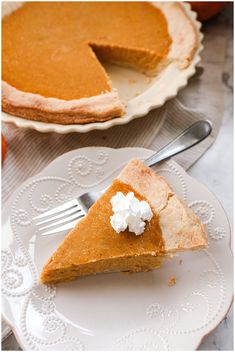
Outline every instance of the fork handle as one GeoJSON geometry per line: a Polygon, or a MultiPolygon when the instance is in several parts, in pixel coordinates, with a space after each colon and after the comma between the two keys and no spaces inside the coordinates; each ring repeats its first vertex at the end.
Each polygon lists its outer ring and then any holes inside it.
{"type": "Polygon", "coordinates": [[[186,129],[173,140],[157,152],[144,161],[144,164],[148,166],[153,166],[157,163],[180,153],[196,145],[202,141],[209,136],[212,130],[211,122],[205,120],[201,120],[191,125],[188,129],[186,129]]]}

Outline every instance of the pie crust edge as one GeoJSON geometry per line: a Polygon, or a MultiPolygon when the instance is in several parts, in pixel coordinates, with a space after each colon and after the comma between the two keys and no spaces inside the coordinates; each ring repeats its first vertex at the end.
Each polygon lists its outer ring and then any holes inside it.
{"type": "Polygon", "coordinates": [[[62,124],[87,123],[105,121],[123,115],[124,111],[124,107],[119,98],[117,91],[108,92],[96,96],[74,100],[65,100],[54,98],[47,98],[40,95],[21,91],[3,81],[2,84],[2,110],[14,115],[28,119],[37,121],[62,124]]]}
{"type": "Polygon", "coordinates": [[[186,250],[197,250],[207,247],[208,243],[208,237],[205,226],[184,201],[178,198],[171,187],[165,179],[146,166],[140,161],[134,158],[122,171],[117,178],[120,181],[129,185],[148,200],[159,216],[159,222],[165,244],[165,249],[167,253],[173,253],[186,250]]]}

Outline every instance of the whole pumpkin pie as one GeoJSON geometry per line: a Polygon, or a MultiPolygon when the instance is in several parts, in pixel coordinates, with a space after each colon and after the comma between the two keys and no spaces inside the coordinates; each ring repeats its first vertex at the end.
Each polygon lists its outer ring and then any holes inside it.
{"type": "Polygon", "coordinates": [[[159,267],[163,258],[171,256],[180,251],[201,249],[206,247],[208,242],[206,231],[204,226],[188,206],[177,197],[164,178],[158,175],[138,160],[133,160],[126,166],[118,177],[114,180],[112,184],[90,209],[87,214],[66,237],[44,267],[40,277],[42,283],[55,283],[73,280],[81,276],[107,272],[119,271],[132,272],[147,271],[159,267]],[[132,191],[139,201],[145,200],[151,208],[153,217],[147,222],[143,233],[137,236],[128,229],[118,233],[112,227],[110,219],[113,213],[111,199],[120,191],[125,195],[132,191]]]}
{"type": "Polygon", "coordinates": [[[103,60],[133,68],[148,73],[158,72],[170,62],[175,61],[182,70],[189,65],[198,45],[197,33],[192,23],[181,4],[168,2],[157,2],[153,4],[145,2],[29,2],[20,5],[13,3],[5,5],[2,26],[2,111],[28,119],[64,124],[83,123],[108,120],[120,116],[124,113],[124,107],[119,97],[101,63],[103,60]]]}

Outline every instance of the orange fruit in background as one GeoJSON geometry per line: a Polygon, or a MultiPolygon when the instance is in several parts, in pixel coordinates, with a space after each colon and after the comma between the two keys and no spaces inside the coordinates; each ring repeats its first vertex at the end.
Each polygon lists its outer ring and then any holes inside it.
{"type": "Polygon", "coordinates": [[[5,138],[3,134],[4,133],[1,134],[2,138],[2,152],[1,150],[2,154],[2,163],[5,159],[6,155],[6,143],[5,138]]]}
{"type": "Polygon", "coordinates": [[[220,12],[228,3],[229,2],[219,2],[208,1],[204,2],[189,2],[193,11],[197,12],[198,16],[198,20],[203,21],[205,21],[210,18],[214,16],[220,12]]]}

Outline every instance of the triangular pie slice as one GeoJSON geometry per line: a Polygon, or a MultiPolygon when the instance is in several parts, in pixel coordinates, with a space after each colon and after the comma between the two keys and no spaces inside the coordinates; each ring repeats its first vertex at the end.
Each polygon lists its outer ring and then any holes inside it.
{"type": "Polygon", "coordinates": [[[167,64],[173,61],[183,69],[189,65],[198,46],[198,34],[193,23],[180,3],[156,2],[152,4],[148,2],[49,2],[27,2],[19,7],[19,3],[4,4],[3,11],[7,5],[9,11],[5,12],[2,24],[2,106],[4,111],[28,119],[62,124],[83,123],[108,120],[120,116],[124,113],[124,107],[105,70],[99,60],[111,62],[124,66],[129,66],[137,70],[148,72],[158,71],[167,64]]]}
{"type": "Polygon", "coordinates": [[[157,174],[138,160],[132,160],[123,170],[119,176],[114,180],[112,184],[90,209],[88,213],[66,237],[44,267],[40,279],[42,283],[54,283],[72,280],[81,276],[107,272],[123,271],[132,272],[147,271],[159,267],[163,258],[167,256],[171,256],[180,251],[201,249],[207,246],[208,240],[205,227],[187,205],[177,197],[165,179],[157,174]],[[131,192],[140,200],[146,200],[151,207],[153,214],[151,221],[147,223],[146,227],[142,235],[137,236],[127,230],[118,234],[112,227],[110,223],[110,217],[112,213],[111,198],[118,192],[126,193],[131,192]]]}

